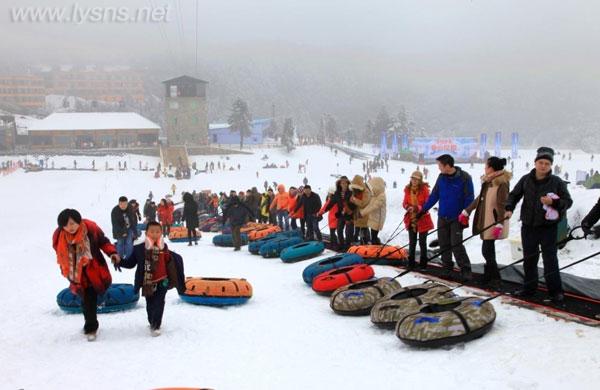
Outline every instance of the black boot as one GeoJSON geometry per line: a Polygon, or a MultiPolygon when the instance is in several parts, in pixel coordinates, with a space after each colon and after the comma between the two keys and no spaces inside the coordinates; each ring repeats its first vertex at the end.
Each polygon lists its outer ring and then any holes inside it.
{"type": "Polygon", "coordinates": [[[469,267],[465,267],[461,269],[461,278],[463,282],[468,282],[472,280],[472,275],[471,268],[469,267]]]}

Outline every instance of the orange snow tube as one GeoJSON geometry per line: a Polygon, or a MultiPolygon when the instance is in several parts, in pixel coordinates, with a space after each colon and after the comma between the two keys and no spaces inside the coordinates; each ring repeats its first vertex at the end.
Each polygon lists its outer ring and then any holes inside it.
{"type": "MultiPolygon", "coordinates": [[[[169,237],[168,235],[169,240],[174,241],[182,240],[183,239],[187,239],[187,228],[183,226],[173,226],[170,228],[169,237]]],[[[196,233],[198,238],[202,237],[201,236],[201,232],[197,229],[196,228],[196,233]]]]}
{"type": "Polygon", "coordinates": [[[268,225],[262,229],[250,231],[248,234],[249,241],[254,241],[262,238],[265,237],[270,234],[279,232],[282,230],[277,226],[268,225]]]}
{"type": "Polygon", "coordinates": [[[241,233],[248,233],[255,230],[259,230],[267,227],[271,225],[253,222],[247,222],[240,230],[241,233]]]}
{"type": "Polygon", "coordinates": [[[345,286],[352,283],[368,280],[374,277],[374,270],[370,265],[364,264],[356,264],[354,265],[332,269],[321,274],[314,278],[312,284],[312,289],[319,294],[329,294],[341,287],[345,286]]]}
{"type": "Polygon", "coordinates": [[[388,245],[360,245],[356,246],[351,246],[347,251],[347,253],[354,253],[359,255],[364,258],[369,259],[375,259],[398,260],[402,260],[407,259],[408,255],[407,251],[401,247],[388,245]]]}
{"type": "Polygon", "coordinates": [[[185,283],[185,294],[189,295],[217,297],[252,297],[252,287],[246,279],[224,278],[213,278],[187,277],[185,283]]]}

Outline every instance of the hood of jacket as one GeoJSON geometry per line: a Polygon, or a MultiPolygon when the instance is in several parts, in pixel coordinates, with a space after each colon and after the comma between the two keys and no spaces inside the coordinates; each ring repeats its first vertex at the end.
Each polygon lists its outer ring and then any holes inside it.
{"type": "Polygon", "coordinates": [[[383,193],[385,192],[385,181],[380,177],[373,177],[368,181],[368,185],[372,192],[374,196],[378,196],[383,193]]]}
{"type": "Polygon", "coordinates": [[[349,188],[353,190],[355,189],[357,190],[364,191],[365,189],[365,185],[363,177],[359,175],[355,175],[352,180],[350,184],[349,188]]]}

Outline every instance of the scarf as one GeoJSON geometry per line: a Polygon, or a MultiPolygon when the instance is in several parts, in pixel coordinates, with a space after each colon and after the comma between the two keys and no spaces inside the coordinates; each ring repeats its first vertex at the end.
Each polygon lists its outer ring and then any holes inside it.
{"type": "Polygon", "coordinates": [[[482,183],[490,183],[496,178],[504,174],[505,171],[503,170],[498,170],[500,171],[496,171],[488,175],[483,175],[481,178],[482,183]]]}
{"type": "Polygon", "coordinates": [[[413,210],[410,215],[411,227],[412,231],[417,231],[417,227],[418,221],[416,217],[419,204],[418,203],[418,194],[420,190],[420,185],[416,186],[416,187],[411,185],[410,190],[410,204],[413,208],[413,210]]]}
{"type": "Polygon", "coordinates": [[[142,295],[146,297],[152,296],[156,290],[157,285],[154,281],[154,273],[158,264],[160,255],[160,251],[164,249],[164,243],[161,236],[155,243],[146,236],[145,245],[144,272],[142,291],[142,295]]]}
{"type": "Polygon", "coordinates": [[[60,266],[62,275],[75,284],[81,284],[81,280],[83,272],[83,268],[87,266],[93,259],[91,254],[90,243],[87,233],[87,226],[82,222],[74,235],[63,229],[60,230],[56,252],[57,254],[57,261],[60,266]]]}

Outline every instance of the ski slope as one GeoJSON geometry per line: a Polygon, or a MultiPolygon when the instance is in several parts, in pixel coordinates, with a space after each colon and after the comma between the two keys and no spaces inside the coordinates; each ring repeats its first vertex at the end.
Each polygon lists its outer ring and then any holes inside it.
{"type": "MultiPolygon", "coordinates": [[[[75,158],[79,167],[89,167],[93,159],[100,171],[52,171],[25,173],[21,170],[0,178],[3,228],[0,262],[4,277],[0,289],[4,304],[0,349],[0,389],[71,388],[102,389],[110,388],[143,389],[168,386],[202,386],[218,389],[395,389],[399,388],[528,389],[596,389],[600,380],[600,330],[543,316],[535,312],[494,301],[498,317],[491,332],[479,340],[444,350],[416,350],[403,345],[392,332],[374,328],[367,317],[341,317],[332,312],[327,298],[316,295],[302,280],[301,271],[313,260],[290,264],[224,248],[213,247],[210,234],[204,234],[198,247],[189,247],[185,244],[168,244],[184,258],[187,276],[244,277],[254,285],[254,296],[247,305],[223,309],[194,306],[182,303],[172,289],[167,295],[162,337],[150,338],[143,297],[136,310],[99,316],[100,326],[97,342],[87,343],[82,334],[83,316],[63,314],[55,303],[56,294],[68,284],[60,274],[50,242],[58,212],[67,207],[76,208],[110,235],[110,211],[121,194],[138,200],[142,205],[150,189],[159,200],[175,182],[178,192],[207,189],[217,192],[261,187],[265,180],[299,186],[305,176],[322,197],[335,180],[330,174],[362,173],[362,162],[338,153],[337,158],[325,147],[305,146],[286,154],[277,149],[256,150],[254,155],[193,158],[202,169],[206,161],[223,162],[237,169],[193,176],[192,180],[154,179],[151,172],[136,171],[139,160],[154,168],[159,159],[139,156],[83,157],[66,156],[53,158],[56,167],[71,167],[75,158]],[[126,159],[129,171],[104,171],[105,160],[113,167],[126,159]],[[267,162],[283,165],[288,159],[289,169],[260,169],[267,162]],[[297,173],[298,165],[308,160],[307,173],[297,173]],[[271,157],[266,162],[260,159],[265,153],[271,157]]],[[[401,201],[405,184],[416,165],[391,161],[389,172],[378,172],[388,183],[388,218],[381,236],[384,241],[402,219],[401,201]],[[394,179],[399,185],[392,189],[394,179]]],[[[571,185],[570,190],[576,203],[569,213],[570,225],[575,226],[600,196],[600,192],[571,185]]],[[[559,252],[561,266],[599,249],[600,241],[584,241],[559,252]]],[[[573,150],[573,161],[555,160],[574,178],[576,169],[590,170],[590,156],[573,150]]],[[[571,273],[600,279],[600,259],[594,259],[573,268],[571,273]]],[[[515,161],[515,180],[525,172],[525,161],[533,161],[534,151],[522,151],[522,158],[515,161]]],[[[473,263],[483,262],[478,238],[468,241],[467,248],[473,263]]],[[[498,262],[511,262],[509,240],[497,244],[498,262]]],[[[133,283],[134,271],[113,272],[113,282],[133,283]]],[[[392,268],[376,266],[376,276],[394,276],[398,272],[392,268]]],[[[482,174],[482,164],[462,166],[476,178],[482,174]]],[[[404,285],[419,283],[424,279],[408,274],[399,280],[404,285]]],[[[511,222],[511,236],[519,236],[516,216],[511,222]]],[[[430,166],[429,182],[434,183],[438,168],[430,166]]],[[[393,243],[405,244],[408,236],[401,234],[393,243]]]]}

